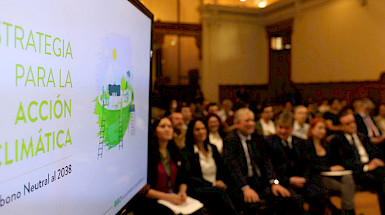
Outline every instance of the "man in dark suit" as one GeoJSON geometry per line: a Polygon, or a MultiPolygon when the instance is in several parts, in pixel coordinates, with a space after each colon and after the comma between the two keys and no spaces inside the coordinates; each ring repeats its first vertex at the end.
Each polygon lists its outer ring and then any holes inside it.
{"type": "Polygon", "coordinates": [[[361,133],[357,133],[357,126],[353,114],[343,113],[340,116],[340,120],[343,131],[331,140],[331,158],[334,164],[338,164],[344,166],[345,169],[353,171],[353,175],[356,183],[366,188],[376,189],[378,196],[382,214],[385,214],[385,164],[380,158],[383,156],[376,146],[371,143],[368,137],[361,133]]]}
{"type": "MultiPolygon", "coordinates": [[[[269,158],[264,148],[265,142],[262,136],[258,135],[255,131],[255,120],[253,112],[246,108],[241,108],[235,113],[234,118],[235,129],[224,139],[224,161],[230,171],[234,183],[233,188],[237,200],[238,206],[242,208],[246,214],[255,214],[255,209],[259,209],[266,206],[275,209],[279,209],[278,213],[287,212],[292,211],[288,207],[290,200],[284,197],[289,197],[290,193],[287,189],[280,185],[276,177],[269,158]],[[271,207],[276,204],[280,204],[280,207],[271,207]]],[[[270,214],[278,212],[276,211],[265,211],[270,214]]]]}
{"type": "Polygon", "coordinates": [[[372,101],[369,99],[363,99],[359,107],[359,111],[354,115],[357,127],[357,131],[369,137],[370,141],[371,142],[376,145],[382,150],[384,150],[385,148],[385,136],[381,134],[380,130],[376,124],[374,119],[370,116],[371,111],[374,109],[374,105],[372,101]]]}
{"type": "Polygon", "coordinates": [[[318,184],[311,181],[307,181],[304,177],[304,166],[301,162],[301,149],[305,143],[304,140],[294,136],[292,136],[293,126],[294,121],[293,116],[290,112],[283,112],[276,120],[276,128],[277,134],[267,137],[268,151],[270,157],[278,179],[283,186],[287,187],[293,197],[296,201],[298,209],[302,211],[302,205],[305,200],[310,204],[310,214],[323,214],[324,212],[327,200],[326,191],[318,184]]]}

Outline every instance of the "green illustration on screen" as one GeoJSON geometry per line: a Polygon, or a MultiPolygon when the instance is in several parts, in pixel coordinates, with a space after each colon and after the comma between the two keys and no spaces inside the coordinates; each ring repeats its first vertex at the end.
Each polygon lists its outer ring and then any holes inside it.
{"type": "MultiPolygon", "coordinates": [[[[98,115],[98,124],[100,129],[98,134],[99,138],[98,158],[102,157],[103,149],[105,145],[109,151],[110,150],[118,145],[119,149],[123,148],[123,138],[129,128],[130,122],[131,121],[135,110],[134,101],[134,93],[133,88],[129,81],[131,75],[129,70],[125,72],[122,72],[120,83],[105,83],[100,90],[101,94],[95,98],[95,111],[94,113],[98,115]]],[[[116,60],[116,50],[113,51],[113,59],[116,60]]]]}

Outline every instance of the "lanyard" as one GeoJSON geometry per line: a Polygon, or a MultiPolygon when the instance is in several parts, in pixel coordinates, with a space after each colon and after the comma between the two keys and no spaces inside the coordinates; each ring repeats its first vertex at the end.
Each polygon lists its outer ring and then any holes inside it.
{"type": "Polygon", "coordinates": [[[161,160],[167,174],[168,178],[168,187],[171,191],[171,171],[170,158],[170,154],[168,150],[167,151],[167,155],[166,160],[161,154],[161,160]]]}

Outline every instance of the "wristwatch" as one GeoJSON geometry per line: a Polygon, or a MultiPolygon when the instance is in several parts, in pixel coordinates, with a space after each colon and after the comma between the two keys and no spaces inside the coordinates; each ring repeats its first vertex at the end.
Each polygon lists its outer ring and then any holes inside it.
{"type": "Polygon", "coordinates": [[[274,184],[277,185],[279,184],[279,180],[277,179],[270,179],[269,182],[272,186],[274,184]]]}

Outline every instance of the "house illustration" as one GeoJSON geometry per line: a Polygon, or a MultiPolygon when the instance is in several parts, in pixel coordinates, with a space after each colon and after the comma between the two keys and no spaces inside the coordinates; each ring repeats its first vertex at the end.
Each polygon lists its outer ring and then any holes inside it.
{"type": "Polygon", "coordinates": [[[109,92],[110,96],[120,96],[120,87],[121,89],[120,85],[115,85],[115,84],[113,85],[109,84],[108,87],[109,92]]]}

